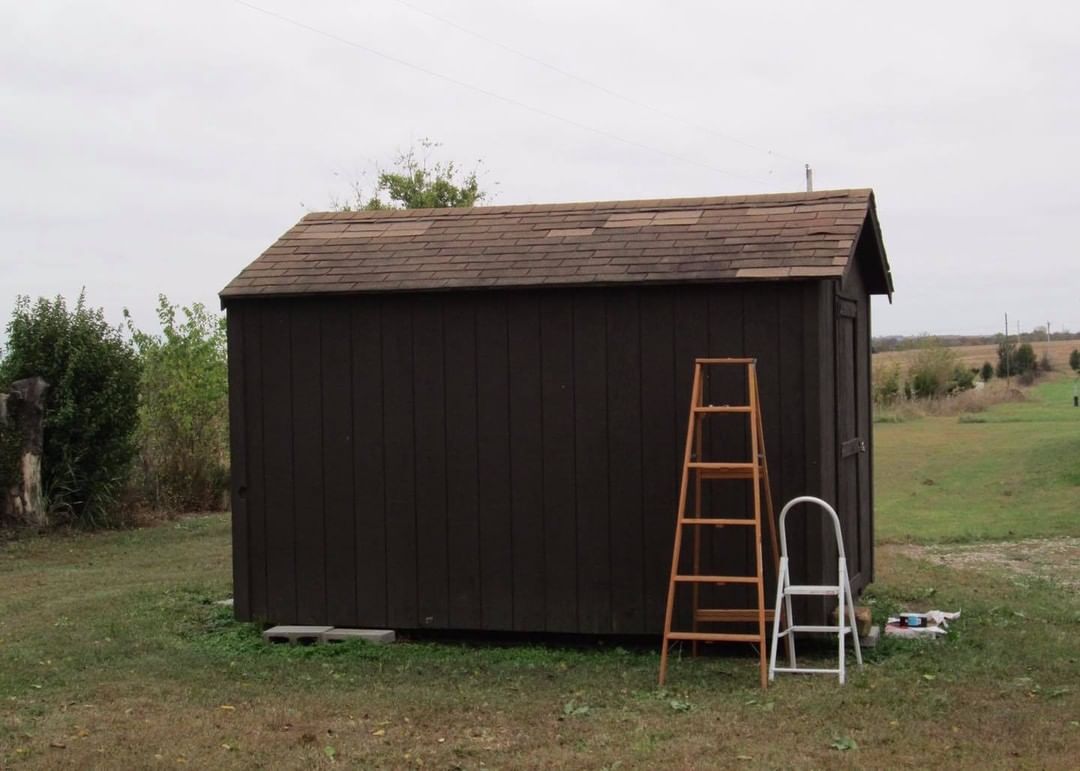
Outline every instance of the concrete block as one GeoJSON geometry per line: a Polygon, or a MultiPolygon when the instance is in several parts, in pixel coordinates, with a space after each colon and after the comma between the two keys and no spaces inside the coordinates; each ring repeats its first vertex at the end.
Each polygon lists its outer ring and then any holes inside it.
{"type": "Polygon", "coordinates": [[[227,607],[234,607],[234,598],[225,599],[216,601],[215,602],[216,605],[227,607]]]}
{"type": "Polygon", "coordinates": [[[881,636],[881,627],[877,625],[873,625],[865,636],[860,636],[860,644],[861,648],[872,648],[876,646],[881,636]]]}
{"type": "Polygon", "coordinates": [[[265,630],[262,634],[263,639],[268,642],[309,643],[319,642],[322,634],[330,631],[333,627],[325,626],[281,625],[265,630]]]}
{"type": "Polygon", "coordinates": [[[373,644],[387,644],[395,642],[396,636],[394,630],[378,629],[364,629],[332,628],[320,635],[320,639],[324,642],[336,642],[352,640],[361,640],[373,644]]]}
{"type": "MultiPolygon", "coordinates": [[[[866,636],[870,634],[872,621],[870,608],[865,606],[857,606],[855,608],[855,614],[857,630],[860,636],[866,636]]],[[[837,624],[838,612],[838,608],[834,608],[831,615],[831,620],[833,624],[837,624]]],[[[845,617],[845,625],[848,620],[845,617]]]]}

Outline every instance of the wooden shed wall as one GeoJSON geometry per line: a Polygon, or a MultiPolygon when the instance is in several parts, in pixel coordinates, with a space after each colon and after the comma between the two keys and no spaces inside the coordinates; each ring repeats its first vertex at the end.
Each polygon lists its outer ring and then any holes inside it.
{"type": "MultiPolygon", "coordinates": [[[[243,619],[350,626],[601,633],[658,633],[661,629],[693,358],[700,356],[757,356],[773,491],[778,503],[803,492],[835,497],[836,464],[833,302],[836,282],[813,282],[380,295],[230,301],[228,308],[233,455],[234,567],[237,616],[243,619]]],[[[789,541],[812,579],[823,571],[822,529],[796,522],[789,541]]],[[[730,573],[750,572],[749,547],[734,534],[712,551],[730,573]]],[[[742,458],[747,440],[739,423],[708,440],[718,459],[742,458]]],[[[709,493],[708,510],[744,511],[746,482],[709,493]]],[[[743,387],[716,379],[716,401],[744,401],[743,387]]],[[[738,603],[739,597],[720,594],[717,601],[738,603]]]]}

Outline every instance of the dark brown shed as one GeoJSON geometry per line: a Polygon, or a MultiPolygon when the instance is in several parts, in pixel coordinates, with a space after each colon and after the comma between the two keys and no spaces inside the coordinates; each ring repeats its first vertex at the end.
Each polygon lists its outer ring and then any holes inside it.
{"type": "MultiPolygon", "coordinates": [[[[220,294],[228,316],[232,450],[235,607],[239,619],[348,626],[576,633],[660,633],[694,357],[756,356],[769,458],[777,504],[801,493],[816,494],[836,504],[843,520],[853,586],[861,590],[873,574],[870,385],[870,294],[891,294],[892,285],[870,189],[797,194],[450,209],[309,214],[238,275],[220,294]]],[[[790,544],[809,581],[835,571],[827,531],[795,525],[790,544]]],[[[737,456],[747,441],[741,425],[708,440],[717,455],[737,456]]],[[[745,508],[745,490],[718,487],[706,503],[715,511],[745,508]]],[[[728,573],[748,570],[747,550],[734,542],[715,551],[728,573]]],[[[741,385],[716,381],[713,400],[744,401],[741,385]]]]}

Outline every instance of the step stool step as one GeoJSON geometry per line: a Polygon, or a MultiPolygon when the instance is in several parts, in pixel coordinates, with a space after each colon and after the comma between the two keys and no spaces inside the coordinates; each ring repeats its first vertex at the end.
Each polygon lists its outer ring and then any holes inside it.
{"type": "Polygon", "coordinates": [[[789,595],[824,595],[839,596],[840,592],[840,587],[835,585],[797,585],[793,586],[789,586],[784,589],[784,594],[789,595]]]}
{"type": "Polygon", "coordinates": [[[319,642],[321,635],[331,631],[334,627],[326,626],[288,625],[279,625],[266,630],[262,634],[263,639],[268,642],[309,643],[319,642]]]}
{"type": "Polygon", "coordinates": [[[371,629],[339,628],[335,627],[321,634],[320,637],[323,642],[338,642],[354,640],[359,640],[378,645],[389,644],[395,642],[396,636],[394,630],[382,629],[371,629]]]}

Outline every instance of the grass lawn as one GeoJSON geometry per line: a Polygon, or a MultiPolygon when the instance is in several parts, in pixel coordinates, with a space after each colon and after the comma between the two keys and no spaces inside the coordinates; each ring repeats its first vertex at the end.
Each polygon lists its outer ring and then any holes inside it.
{"type": "MultiPolygon", "coordinates": [[[[878,553],[878,582],[867,597],[879,616],[897,606],[964,610],[948,639],[935,643],[886,640],[868,656],[868,667],[844,688],[827,678],[783,678],[764,693],[757,688],[756,660],[742,652],[674,662],[667,690],[655,687],[658,659],[655,646],[578,648],[410,643],[381,648],[355,644],[293,648],[262,645],[256,628],[233,622],[228,611],[212,601],[230,596],[228,520],[213,514],[137,531],[30,538],[0,545],[0,768],[607,768],[717,768],[926,767],[1074,768],[1080,753],[1080,598],[1051,580],[994,567],[950,566],[925,557],[919,544],[886,545],[878,553]]],[[[1039,390],[1041,400],[984,412],[985,424],[933,419],[877,427],[879,533],[900,541],[1075,534],[1076,462],[1080,422],[1053,404],[1064,387],[1052,383],[1039,390]],[[1006,471],[1013,496],[992,484],[1006,471]],[[967,441],[947,442],[938,435],[961,434],[967,441]]]]}
{"type": "Polygon", "coordinates": [[[999,404],[985,412],[955,417],[928,417],[904,423],[874,424],[876,529],[877,542],[904,541],[930,542],[1021,538],[1057,535],[1080,536],[1080,408],[1072,407],[1073,377],[1060,377],[1031,389],[1028,402],[999,404]]]}

